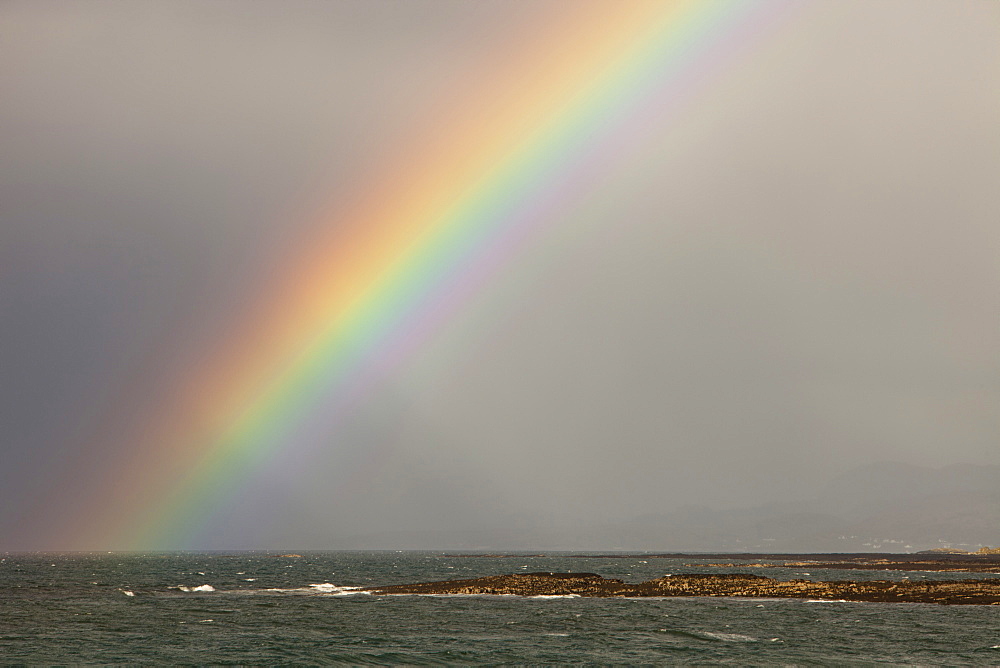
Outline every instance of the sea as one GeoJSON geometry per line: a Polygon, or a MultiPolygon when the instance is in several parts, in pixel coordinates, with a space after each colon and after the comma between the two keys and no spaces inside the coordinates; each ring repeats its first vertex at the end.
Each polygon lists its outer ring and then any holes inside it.
{"type": "Polygon", "coordinates": [[[618,664],[775,666],[780,665],[1000,665],[1000,606],[957,606],[724,598],[643,598],[621,599],[485,596],[383,596],[356,592],[355,587],[455,579],[518,572],[561,571],[590,572],[634,582],[682,572],[744,572],[786,579],[938,579],[1000,576],[992,574],[819,570],[709,565],[709,560],[656,558],[650,555],[600,559],[563,554],[505,556],[454,556],[429,552],[304,552],[294,556],[263,552],[235,553],[153,553],[0,554],[0,664],[160,664],[347,665],[618,664]]]}

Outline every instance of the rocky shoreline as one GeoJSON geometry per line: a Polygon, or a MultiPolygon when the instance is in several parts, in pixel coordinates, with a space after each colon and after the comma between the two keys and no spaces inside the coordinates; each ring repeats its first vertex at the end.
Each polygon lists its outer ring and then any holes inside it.
{"type": "Polygon", "coordinates": [[[363,589],[374,594],[415,595],[496,595],[608,597],[731,597],[809,599],[839,601],[1000,605],[1000,579],[977,579],[934,581],[813,581],[801,580],[781,581],[763,576],[747,574],[714,574],[694,573],[673,575],[633,584],[591,573],[561,573],[539,572],[437,582],[371,587],[363,589]]]}

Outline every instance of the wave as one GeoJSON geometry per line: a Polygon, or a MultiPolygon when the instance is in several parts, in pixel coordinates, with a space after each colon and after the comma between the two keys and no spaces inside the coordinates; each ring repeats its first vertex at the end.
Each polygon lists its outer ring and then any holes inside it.
{"type": "Polygon", "coordinates": [[[345,595],[368,594],[371,592],[363,591],[361,587],[353,586],[338,586],[331,583],[319,583],[317,584],[310,584],[309,587],[315,592],[330,595],[345,595]]]}
{"type": "Polygon", "coordinates": [[[364,591],[361,587],[353,586],[340,586],[330,583],[309,584],[305,587],[281,588],[251,589],[242,589],[237,591],[244,594],[278,594],[301,595],[348,596],[346,595],[368,595],[372,592],[364,591]]]}
{"type": "Polygon", "coordinates": [[[715,632],[703,631],[695,633],[705,638],[725,642],[758,642],[757,638],[750,636],[741,634],[733,633],[715,632]]]}
{"type": "Polygon", "coordinates": [[[216,590],[212,585],[208,584],[205,584],[193,587],[182,585],[175,587],[175,589],[185,592],[215,592],[216,590]]]}
{"type": "MultiPolygon", "coordinates": [[[[661,628],[659,632],[683,638],[688,638],[705,641],[724,642],[758,642],[759,640],[752,636],[742,634],[723,632],[716,632],[712,631],[671,629],[661,628]]],[[[771,639],[772,642],[777,639],[771,639]]]]}

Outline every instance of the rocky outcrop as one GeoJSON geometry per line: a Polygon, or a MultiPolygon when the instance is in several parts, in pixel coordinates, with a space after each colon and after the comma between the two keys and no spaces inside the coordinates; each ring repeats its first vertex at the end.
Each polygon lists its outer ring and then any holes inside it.
{"type": "Polygon", "coordinates": [[[763,576],[747,574],[680,574],[632,584],[591,573],[547,573],[543,572],[492,576],[473,579],[365,588],[373,594],[431,594],[546,596],[619,597],[673,597],[692,596],[770,598],[787,598],[853,601],[1000,605],[1000,579],[896,582],[888,581],[813,581],[801,580],[781,581],[763,576]]]}
{"type": "Polygon", "coordinates": [[[622,580],[605,578],[593,573],[558,573],[540,572],[482,577],[474,579],[379,587],[369,589],[374,593],[397,594],[458,594],[473,595],[486,594],[532,596],[547,595],[612,596],[628,596],[631,585],[626,585],[622,580]]]}

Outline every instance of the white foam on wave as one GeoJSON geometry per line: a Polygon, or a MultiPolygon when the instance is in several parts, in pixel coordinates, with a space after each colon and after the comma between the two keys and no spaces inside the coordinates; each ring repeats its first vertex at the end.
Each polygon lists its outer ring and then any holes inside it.
{"type": "Polygon", "coordinates": [[[185,592],[214,592],[217,590],[211,585],[207,584],[203,584],[198,586],[192,587],[181,585],[176,588],[179,590],[185,592]]]}
{"type": "Polygon", "coordinates": [[[843,599],[807,599],[804,603],[849,603],[850,601],[843,599]]]}
{"type": "Polygon", "coordinates": [[[564,595],[536,595],[527,597],[533,599],[562,599],[579,598],[582,596],[578,594],[568,594],[564,595]]]}
{"type": "Polygon", "coordinates": [[[271,593],[297,595],[314,595],[337,596],[360,595],[358,594],[370,595],[371,592],[362,590],[362,587],[350,586],[340,586],[330,583],[319,583],[317,584],[311,584],[305,587],[287,588],[274,588],[247,590],[241,590],[250,593],[271,593]]]}
{"type": "Polygon", "coordinates": [[[362,587],[352,586],[340,586],[328,583],[309,584],[312,591],[329,595],[342,595],[371,594],[367,591],[362,591],[362,587]]]}
{"type": "Polygon", "coordinates": [[[754,637],[746,635],[733,633],[715,632],[702,631],[697,634],[707,638],[727,642],[756,642],[759,640],[754,637]]]}
{"type": "Polygon", "coordinates": [[[130,597],[134,597],[135,595],[134,591],[128,590],[120,590],[124,595],[130,597]]]}

